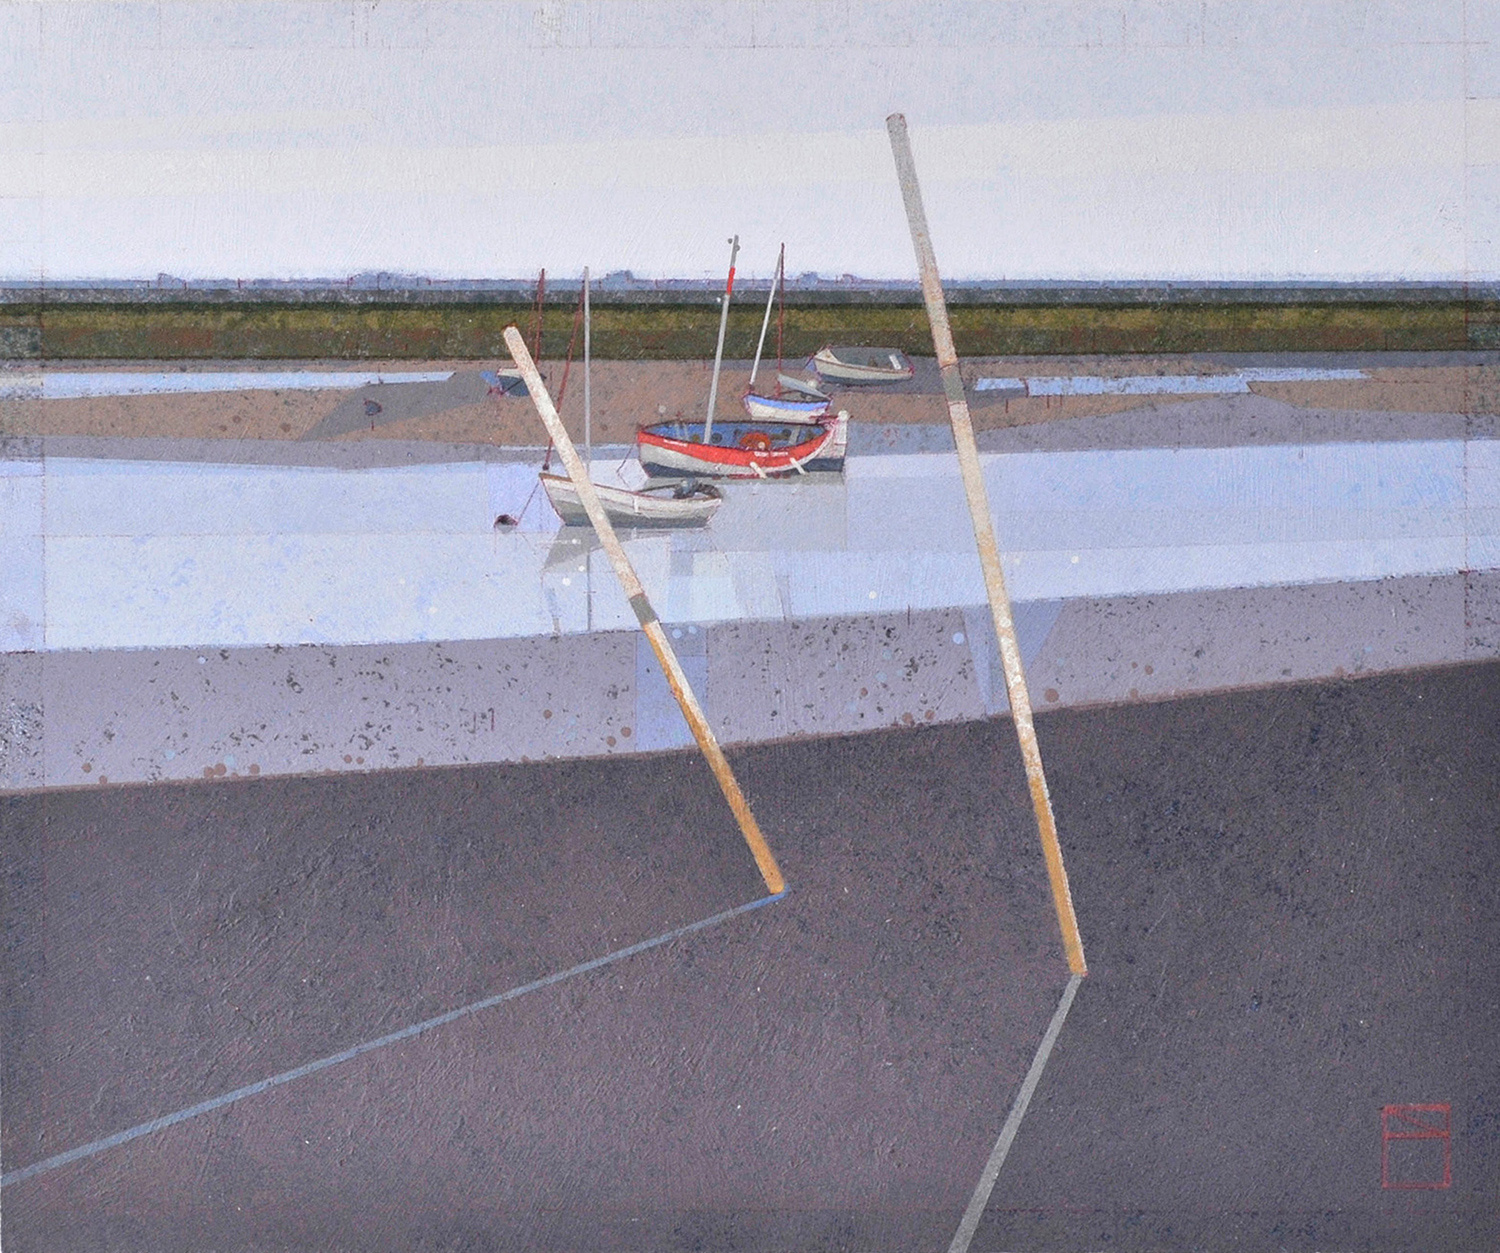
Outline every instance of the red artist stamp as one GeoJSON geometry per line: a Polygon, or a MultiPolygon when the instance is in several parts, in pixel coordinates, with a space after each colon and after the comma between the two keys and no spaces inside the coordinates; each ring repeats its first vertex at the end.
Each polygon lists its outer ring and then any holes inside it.
{"type": "Polygon", "coordinates": [[[1451,1112],[1449,1104],[1398,1104],[1383,1107],[1381,1113],[1382,1130],[1381,1183],[1384,1189],[1445,1189],[1451,1186],[1451,1112]]]}

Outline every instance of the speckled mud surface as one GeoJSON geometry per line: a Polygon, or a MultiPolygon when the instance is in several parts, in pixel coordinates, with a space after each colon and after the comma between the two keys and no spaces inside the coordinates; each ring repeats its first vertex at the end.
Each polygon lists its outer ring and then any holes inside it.
{"type": "MultiPolygon", "coordinates": [[[[1363,1250],[1453,1253],[1500,1248],[1500,821],[1500,665],[1490,665],[1049,717],[1042,722],[1091,966],[972,1248],[979,1250],[1363,1250]],[[1447,1189],[1381,1189],[1381,1107],[1439,1102],[1451,1106],[1451,1186],[1447,1189]]],[[[1441,1180],[1440,1144],[1393,1144],[1390,1182],[1441,1180]]]]}
{"type": "MultiPolygon", "coordinates": [[[[1000,720],[763,747],[733,758],[792,887],[784,899],[705,931],[4,1189],[6,1250],[519,1249],[945,1249],[1066,977],[1010,724],[1000,720]]],[[[1500,919],[1500,665],[1486,665],[1145,705],[1050,712],[1038,720],[1091,967],[976,1238],[975,1249],[1484,1249],[1500,1243],[1500,984],[1492,957],[1500,919]],[[1452,1187],[1437,1191],[1382,1191],[1379,1107],[1396,1101],[1452,1104],[1452,1187]]],[[[4,1152],[7,1171],[447,1008],[757,898],[764,891],[704,767],[692,755],[50,793],[0,799],[4,881],[4,1152]]]]}
{"type": "MultiPolygon", "coordinates": [[[[908,1247],[941,1239],[991,1141],[1004,1094],[1019,1081],[1066,977],[1013,745],[979,724],[962,737],[965,773],[952,777],[954,743],[937,736],[805,743],[742,758],[744,781],[793,888],[786,898],[706,931],[5,1189],[5,1249],[718,1248],[721,1244],[908,1247]]],[[[11,936],[6,1004],[6,1168],[10,1170],[373,1036],[765,895],[749,855],[699,759],[676,754],[614,762],[297,781],[268,780],[48,795],[4,803],[11,936]]]]}

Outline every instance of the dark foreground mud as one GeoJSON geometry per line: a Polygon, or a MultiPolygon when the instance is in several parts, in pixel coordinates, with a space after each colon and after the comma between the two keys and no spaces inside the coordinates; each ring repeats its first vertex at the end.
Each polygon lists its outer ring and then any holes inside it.
{"type": "MultiPolygon", "coordinates": [[[[1066,977],[1010,723],[992,722],[760,748],[734,758],[792,888],[782,901],[4,1188],[1,1219],[6,1250],[519,1249],[945,1249],[1066,977]]],[[[1500,665],[1150,705],[1050,713],[1039,722],[1091,967],[975,1240],[975,1249],[1479,1249],[1500,1245],[1500,988],[1491,954],[1500,935],[1500,665]],[[1382,1190],[1379,1108],[1395,1102],[1451,1104],[1451,1188],[1382,1190]]],[[[0,800],[4,879],[4,1169],[9,1172],[403,1026],[756,899],[765,892],[704,766],[690,755],[570,763],[53,793],[0,800]]],[[[1431,1160],[1403,1156],[1395,1166],[1417,1179],[1431,1160]]]]}

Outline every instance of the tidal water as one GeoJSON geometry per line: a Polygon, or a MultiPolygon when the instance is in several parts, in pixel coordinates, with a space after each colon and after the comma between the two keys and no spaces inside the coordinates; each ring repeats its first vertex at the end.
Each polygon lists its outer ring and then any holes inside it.
{"type": "MultiPolygon", "coordinates": [[[[559,528],[528,464],[466,462],[355,469],[55,458],[0,464],[0,645],[5,651],[451,640],[634,628],[635,620],[587,529],[559,528]],[[518,527],[496,527],[502,513],[519,518],[518,527]]],[[[1012,598],[1033,601],[1442,574],[1500,566],[1500,443],[1486,439],[990,454],[982,461],[1012,598]]],[[[924,452],[850,457],[845,476],[726,485],[725,505],[704,531],[621,534],[660,616],[674,622],[811,617],[979,604],[985,594],[954,455],[924,452]]],[[[628,482],[635,462],[597,461],[596,479],[628,482]]]]}

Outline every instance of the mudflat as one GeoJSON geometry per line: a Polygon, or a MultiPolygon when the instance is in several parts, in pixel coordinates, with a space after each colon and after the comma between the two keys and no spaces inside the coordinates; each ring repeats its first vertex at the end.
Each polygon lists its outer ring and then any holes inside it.
{"type": "MultiPolygon", "coordinates": [[[[526,397],[490,395],[478,372],[496,364],[467,361],[324,362],[48,364],[47,371],[109,368],[142,372],[159,369],[455,371],[447,383],[403,383],[314,391],[288,389],[55,399],[0,399],[0,435],[301,441],[375,439],[534,448],[547,442],[540,422],[526,397]]],[[[1116,357],[971,359],[963,363],[975,428],[981,432],[1082,417],[1096,417],[1191,402],[1201,395],[1131,395],[1014,396],[974,388],[982,377],[1225,373],[1235,368],[1220,358],[1116,357]]],[[[1370,366],[1359,379],[1250,382],[1249,391],[1302,409],[1489,415],[1500,409],[1500,366],[1469,364],[1409,365],[1409,354],[1399,364],[1370,366]]],[[[706,409],[713,362],[702,361],[597,361],[592,376],[592,431],[596,444],[629,444],[638,426],[671,417],[701,418],[706,409]]],[[[907,385],[834,390],[833,407],[848,409],[856,425],[946,424],[948,414],[932,359],[917,359],[917,376],[907,385]]],[[[583,438],[582,366],[543,362],[548,385],[575,440],[583,438]]],[[[735,414],[749,379],[751,362],[726,362],[720,385],[718,416],[735,414]]],[[[761,387],[774,382],[774,361],[757,376],[761,387]]]]}
{"type": "MultiPolygon", "coordinates": [[[[7,1249],[897,1249],[946,1248],[1067,977],[1012,728],[1000,720],[771,745],[731,755],[791,887],[785,897],[723,923],[5,1188],[3,1221],[7,1249]]],[[[1082,987],[974,1241],[975,1250],[1478,1249],[1500,1242],[1492,1185],[1500,1165],[1500,986],[1491,957],[1500,927],[1500,663],[1151,703],[1044,712],[1037,723],[1090,964],[1082,987]],[[1449,1106],[1450,1186],[1412,1191],[1381,1187],[1381,1108],[1407,1102],[1449,1106]]],[[[10,1171],[450,1007],[761,897],[764,889],[701,760],[672,753],[582,762],[116,788],[0,798],[7,941],[3,953],[5,1169],[10,1171]]],[[[1405,1181],[1441,1180],[1441,1157],[1395,1161],[1405,1181]]]]}

